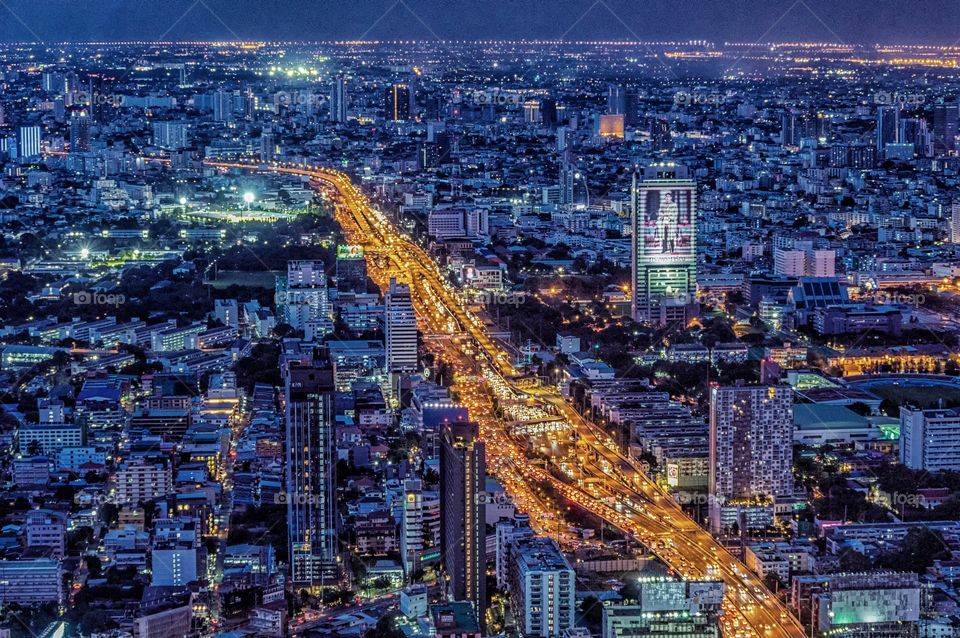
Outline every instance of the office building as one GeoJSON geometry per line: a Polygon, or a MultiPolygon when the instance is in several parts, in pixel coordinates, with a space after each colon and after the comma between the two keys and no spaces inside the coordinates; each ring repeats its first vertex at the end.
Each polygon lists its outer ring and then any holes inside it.
{"type": "Polygon", "coordinates": [[[958,104],[954,102],[941,102],[934,105],[933,112],[933,152],[938,155],[943,154],[956,148],[956,138],[960,129],[958,129],[958,104]]]}
{"type": "Polygon", "coordinates": [[[876,141],[878,154],[884,154],[886,149],[886,144],[894,144],[899,142],[900,126],[900,111],[899,106],[889,106],[885,107],[881,107],[877,110],[876,129],[876,141]]]}
{"type": "MultiPolygon", "coordinates": [[[[696,259],[695,238],[696,216],[696,183],[683,179],[652,179],[639,182],[635,173],[633,190],[632,285],[632,314],[635,320],[661,325],[678,322],[684,325],[695,312],[693,305],[696,289],[696,259]]],[[[647,167],[654,171],[657,167],[647,167]]]]}
{"type": "Polygon", "coordinates": [[[217,122],[221,122],[232,121],[233,117],[233,94],[225,91],[218,91],[213,94],[213,119],[217,122]]]}
{"type": "Polygon", "coordinates": [[[338,577],[335,484],[334,421],[332,411],[333,379],[332,370],[316,363],[291,361],[285,371],[285,476],[291,580],[298,587],[317,587],[334,583],[338,577]]]}
{"type": "Polygon", "coordinates": [[[900,407],[900,462],[908,468],[933,472],[951,470],[956,471],[960,470],[960,408],[924,410],[900,407]]]}
{"type": "Polygon", "coordinates": [[[566,559],[557,547],[553,539],[540,537],[520,539],[514,542],[511,551],[510,589],[513,612],[523,636],[547,638],[561,635],[564,631],[573,627],[576,615],[575,594],[575,573],[566,559]]]}
{"type": "Polygon", "coordinates": [[[386,119],[394,121],[405,121],[410,119],[410,115],[411,89],[409,85],[401,83],[396,83],[389,87],[386,92],[386,119]]]}
{"type": "Polygon", "coordinates": [[[720,509],[726,503],[766,503],[779,497],[791,497],[793,493],[792,452],[794,426],[792,389],[788,386],[735,386],[712,386],[710,391],[709,489],[711,497],[711,518],[715,531],[719,531],[720,509]]]}
{"type": "Polygon", "coordinates": [[[90,118],[85,111],[73,115],[70,120],[70,151],[74,153],[89,152],[91,140],[90,133],[90,118]]]}
{"type": "Polygon", "coordinates": [[[484,443],[478,440],[478,426],[474,423],[444,423],[441,432],[440,461],[441,524],[441,559],[451,599],[458,601],[471,601],[481,622],[485,615],[486,585],[485,483],[486,467],[484,443]]]}
{"type": "Polygon", "coordinates": [[[386,346],[386,364],[387,372],[394,381],[393,386],[397,387],[397,382],[401,375],[410,373],[416,370],[418,359],[417,352],[418,340],[416,319],[409,286],[391,279],[385,300],[385,309],[384,330],[386,346]]]}
{"type": "Polygon", "coordinates": [[[330,112],[330,120],[339,123],[347,122],[348,97],[348,83],[346,78],[339,76],[333,80],[331,90],[329,106],[330,112]]]}

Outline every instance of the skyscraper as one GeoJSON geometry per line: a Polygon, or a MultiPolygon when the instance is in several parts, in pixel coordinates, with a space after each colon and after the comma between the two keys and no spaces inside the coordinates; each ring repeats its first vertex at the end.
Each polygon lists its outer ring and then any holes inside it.
{"type": "Polygon", "coordinates": [[[878,154],[884,153],[886,144],[895,143],[899,142],[900,126],[900,110],[898,106],[881,107],[877,110],[876,133],[876,141],[878,154]]]}
{"type": "Polygon", "coordinates": [[[316,362],[291,361],[285,369],[285,482],[291,579],[295,586],[312,587],[332,584],[338,576],[336,530],[334,422],[331,405],[334,388],[332,371],[316,362]]]}
{"type": "Polygon", "coordinates": [[[330,110],[330,120],[334,122],[342,123],[347,121],[348,96],[347,91],[347,82],[346,78],[339,76],[333,80],[331,91],[329,106],[330,110]]]}
{"type": "Polygon", "coordinates": [[[955,149],[955,140],[958,133],[958,104],[952,101],[947,103],[942,102],[934,105],[933,118],[933,144],[935,154],[941,154],[955,149]]]}
{"type": "Polygon", "coordinates": [[[396,390],[401,375],[415,371],[417,364],[417,324],[409,286],[391,279],[389,288],[385,297],[385,331],[387,372],[391,377],[392,384],[396,390]]]}
{"type": "Polygon", "coordinates": [[[76,153],[90,151],[90,119],[86,112],[80,112],[73,115],[70,121],[70,151],[76,153]]]}
{"type": "Polygon", "coordinates": [[[685,323],[694,311],[693,305],[696,288],[696,261],[695,238],[696,214],[696,183],[686,179],[657,179],[662,175],[684,176],[685,172],[682,167],[671,164],[653,164],[644,169],[644,179],[641,183],[635,173],[632,197],[633,234],[632,241],[632,313],[635,320],[663,325],[679,321],[685,323]],[[655,179],[645,179],[649,175],[655,179]]]}
{"type": "Polygon", "coordinates": [[[622,85],[616,84],[609,84],[607,94],[607,114],[626,114],[626,90],[622,85]]]}
{"type": "Polygon", "coordinates": [[[441,521],[441,561],[448,580],[449,593],[453,600],[467,600],[473,603],[482,625],[485,614],[486,586],[485,541],[485,512],[484,497],[486,468],[484,443],[477,440],[478,428],[476,423],[444,423],[441,434],[440,463],[441,521]]]}
{"type": "Polygon", "coordinates": [[[711,497],[711,519],[715,531],[719,530],[719,509],[730,500],[787,497],[793,494],[792,451],[794,424],[792,411],[794,391],[788,386],[712,386],[710,392],[709,490],[711,497]]]}
{"type": "Polygon", "coordinates": [[[410,108],[411,94],[409,85],[401,83],[396,83],[389,87],[386,92],[386,119],[396,121],[404,121],[410,119],[410,108]]]}
{"type": "Polygon", "coordinates": [[[218,122],[229,121],[233,119],[233,94],[225,91],[216,91],[213,96],[213,114],[214,120],[218,122]]]}

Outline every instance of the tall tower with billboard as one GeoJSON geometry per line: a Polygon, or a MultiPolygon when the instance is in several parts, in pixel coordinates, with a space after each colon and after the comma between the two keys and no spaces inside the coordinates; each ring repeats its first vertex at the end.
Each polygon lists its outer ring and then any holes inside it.
{"type": "Polygon", "coordinates": [[[634,320],[662,325],[677,322],[685,323],[695,313],[696,271],[696,182],[678,177],[686,176],[685,167],[672,164],[654,164],[644,168],[643,179],[635,171],[632,192],[633,237],[632,244],[632,312],[634,320]]]}

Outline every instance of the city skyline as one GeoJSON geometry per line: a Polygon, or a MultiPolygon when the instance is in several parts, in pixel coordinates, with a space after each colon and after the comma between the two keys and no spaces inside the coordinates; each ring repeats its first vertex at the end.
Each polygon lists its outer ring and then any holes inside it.
{"type": "Polygon", "coordinates": [[[30,3],[23,0],[8,0],[0,9],[9,19],[0,23],[0,42],[242,41],[398,40],[558,40],[573,41],[626,40],[630,41],[703,40],[752,43],[809,41],[864,45],[876,43],[954,46],[959,38],[948,26],[960,19],[960,9],[954,3],[938,0],[927,1],[922,12],[905,11],[896,0],[837,2],[829,0],[738,1],[719,3],[699,3],[686,0],[656,0],[641,3],[636,0],[560,0],[547,7],[541,0],[514,0],[502,3],[491,0],[475,0],[453,4],[444,0],[387,0],[356,3],[293,3],[211,0],[205,2],[133,3],[122,0],[103,2],[59,0],[51,3],[30,3]],[[871,15],[874,20],[862,21],[862,15],[871,15]]]}

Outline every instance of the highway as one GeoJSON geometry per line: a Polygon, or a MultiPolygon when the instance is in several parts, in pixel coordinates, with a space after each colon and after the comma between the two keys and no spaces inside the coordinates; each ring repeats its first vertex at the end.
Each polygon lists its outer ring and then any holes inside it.
{"type": "Polygon", "coordinates": [[[346,174],[334,170],[295,163],[206,162],[212,167],[304,176],[330,196],[335,205],[337,219],[350,243],[364,245],[371,277],[383,290],[391,277],[409,285],[426,346],[452,364],[458,375],[453,389],[478,423],[487,449],[487,464],[520,508],[530,514],[531,522],[539,533],[560,535],[561,512],[553,507],[542,486],[549,485],[553,491],[606,520],[648,546],[674,571],[685,578],[722,580],[726,586],[722,624],[725,637],[803,638],[805,629],[766,588],[762,582],[691,519],[633,461],[624,457],[606,434],[575,411],[560,395],[540,387],[533,395],[547,403],[569,423],[575,439],[578,475],[593,479],[592,490],[579,486],[573,477],[561,478],[555,472],[528,461],[523,448],[494,413],[493,399],[530,397],[530,393],[515,382],[517,373],[507,353],[493,341],[482,322],[467,310],[467,302],[444,278],[432,258],[372,205],[346,174]]]}

